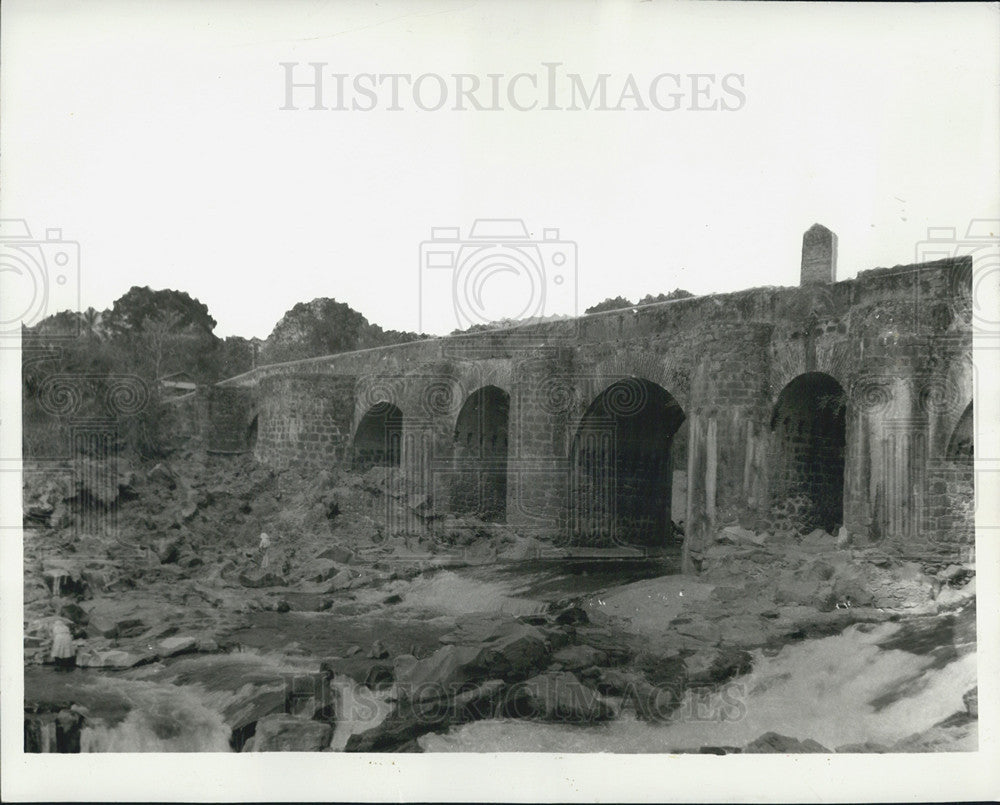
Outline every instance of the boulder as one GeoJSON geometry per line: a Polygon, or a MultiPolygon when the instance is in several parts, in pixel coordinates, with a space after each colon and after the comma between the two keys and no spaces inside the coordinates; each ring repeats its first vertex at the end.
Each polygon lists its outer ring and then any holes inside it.
{"type": "Polygon", "coordinates": [[[718,541],[726,542],[737,545],[760,545],[764,544],[764,538],[758,535],[753,531],[742,527],[738,525],[730,525],[721,529],[717,537],[718,541]]]}
{"type": "Polygon", "coordinates": [[[570,671],[579,670],[597,665],[604,665],[608,659],[605,653],[588,645],[576,645],[563,648],[553,654],[551,658],[553,669],[570,671]]]}
{"type": "Polygon", "coordinates": [[[164,486],[169,489],[174,489],[177,485],[175,476],[171,469],[162,463],[158,463],[147,473],[146,477],[149,482],[164,486]]]}
{"type": "Polygon", "coordinates": [[[968,691],[963,696],[963,702],[966,708],[966,711],[970,717],[978,719],[978,687],[974,687],[968,691]]]}
{"type": "Polygon", "coordinates": [[[344,752],[392,752],[407,751],[419,736],[447,725],[447,716],[443,710],[435,709],[435,704],[418,712],[414,712],[412,703],[399,704],[379,725],[361,733],[352,735],[348,738],[344,752]]]}
{"type": "Polygon", "coordinates": [[[809,739],[801,740],[771,731],[764,734],[748,744],[744,748],[744,753],[750,754],[755,753],[773,753],[786,754],[809,753],[829,753],[830,750],[813,740],[809,739]]]}
{"type": "Polygon", "coordinates": [[[329,747],[333,734],[333,728],[331,724],[284,714],[275,714],[264,717],[257,722],[254,735],[244,746],[243,751],[263,752],[268,751],[300,751],[307,752],[322,751],[329,747]]]}
{"type": "Polygon", "coordinates": [[[155,655],[144,653],[135,653],[114,649],[106,650],[84,649],[78,652],[76,658],[76,665],[82,667],[118,669],[125,669],[155,661],[155,655]]]}
{"type": "Polygon", "coordinates": [[[752,655],[744,650],[732,648],[713,648],[697,652],[684,658],[684,663],[688,685],[716,685],[743,674],[749,673],[752,668],[752,655]]]}
{"type": "Polygon", "coordinates": [[[178,538],[165,538],[158,541],[156,548],[156,554],[161,564],[169,564],[176,563],[181,555],[181,550],[183,546],[183,539],[178,538]]]}
{"type": "Polygon", "coordinates": [[[489,674],[477,664],[480,656],[480,648],[472,646],[446,645],[423,660],[399,658],[395,668],[395,680],[399,695],[411,700],[436,699],[446,695],[455,693],[464,685],[489,674]]]}
{"type": "Polygon", "coordinates": [[[137,636],[147,630],[151,622],[160,619],[151,617],[149,612],[140,609],[133,603],[115,599],[97,599],[88,609],[88,634],[94,635],[98,634],[108,638],[121,638],[137,636]]]}
{"type": "Polygon", "coordinates": [[[497,711],[498,706],[502,700],[502,696],[507,684],[501,680],[488,680],[472,689],[465,691],[456,695],[452,703],[451,712],[451,719],[453,723],[458,723],[492,717],[497,711]]]}
{"type": "Polygon", "coordinates": [[[578,606],[570,606],[559,612],[555,617],[555,622],[560,625],[579,625],[589,623],[590,618],[585,610],[578,606]]]}
{"type": "MultiPolygon", "coordinates": [[[[531,678],[517,686],[518,693],[523,693],[516,706],[516,716],[579,724],[589,723],[614,718],[617,714],[613,705],[593,690],[581,684],[574,674],[567,672],[548,672],[531,678]]],[[[509,704],[513,697],[507,697],[509,704]]]]}
{"type": "Polygon", "coordinates": [[[345,569],[339,572],[329,580],[327,585],[324,589],[324,593],[332,593],[350,588],[355,579],[349,570],[345,569]]]}
{"type": "Polygon", "coordinates": [[[877,754],[886,753],[890,751],[888,747],[874,742],[864,741],[866,742],[845,744],[836,747],[834,751],[837,753],[848,753],[877,754]]]}
{"type": "Polygon", "coordinates": [[[974,752],[979,749],[978,734],[978,719],[971,716],[967,711],[958,712],[923,731],[912,734],[894,744],[891,748],[891,752],[908,752],[921,753],[955,751],[974,752]]]}
{"type": "Polygon", "coordinates": [[[389,653],[380,640],[375,640],[372,645],[367,656],[372,659],[383,659],[388,658],[389,653]]]}
{"type": "Polygon", "coordinates": [[[176,636],[164,638],[157,645],[156,652],[162,658],[168,658],[182,654],[195,652],[199,650],[198,645],[198,640],[194,637],[189,637],[176,636]]]}
{"type": "Polygon", "coordinates": [[[394,677],[394,667],[384,660],[378,660],[356,655],[347,658],[331,657],[322,660],[320,664],[321,673],[330,678],[340,675],[349,677],[359,684],[367,687],[372,690],[382,690],[392,686],[394,677]]]}
{"type": "Polygon", "coordinates": [[[239,582],[242,586],[250,588],[262,588],[269,587],[286,586],[286,580],[281,576],[275,573],[268,571],[253,571],[248,573],[241,573],[239,576],[239,582]]]}
{"type": "Polygon", "coordinates": [[[509,680],[523,678],[544,666],[548,657],[549,650],[543,633],[536,627],[516,622],[499,623],[483,640],[479,656],[476,661],[484,676],[509,680]]]}
{"type": "Polygon", "coordinates": [[[330,559],[324,558],[316,558],[307,567],[304,574],[308,580],[318,583],[324,582],[335,576],[340,572],[340,568],[337,563],[330,559]]]}
{"type": "Polygon", "coordinates": [[[59,615],[77,625],[86,626],[89,621],[89,616],[87,612],[77,604],[69,603],[60,608],[59,615]]]}
{"type": "Polygon", "coordinates": [[[836,545],[836,541],[835,537],[824,530],[817,528],[810,532],[802,538],[799,547],[803,550],[811,552],[818,552],[828,550],[832,550],[836,545]]]}
{"type": "Polygon", "coordinates": [[[334,544],[317,555],[316,559],[325,559],[330,560],[338,564],[350,564],[354,558],[354,553],[349,549],[344,546],[338,544],[334,544]]]}

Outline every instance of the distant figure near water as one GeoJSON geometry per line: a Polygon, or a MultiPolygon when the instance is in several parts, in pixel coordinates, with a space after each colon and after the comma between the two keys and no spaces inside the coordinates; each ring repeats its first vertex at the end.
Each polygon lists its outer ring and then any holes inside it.
{"type": "Polygon", "coordinates": [[[262,531],[260,536],[259,549],[261,560],[260,568],[267,568],[269,563],[268,550],[270,546],[270,538],[267,533],[262,531]]]}
{"type": "Polygon", "coordinates": [[[53,643],[51,655],[57,671],[71,671],[75,666],[75,650],[71,633],[65,622],[57,621],[52,625],[53,643]]]}

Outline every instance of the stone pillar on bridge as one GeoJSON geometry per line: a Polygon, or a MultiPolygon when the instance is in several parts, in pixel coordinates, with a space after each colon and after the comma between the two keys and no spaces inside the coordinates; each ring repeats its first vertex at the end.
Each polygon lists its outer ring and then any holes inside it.
{"type": "Polygon", "coordinates": [[[817,222],[803,234],[802,248],[800,285],[816,284],[829,284],[836,281],[837,244],[837,235],[817,222]]]}
{"type": "Polygon", "coordinates": [[[540,537],[562,542],[567,535],[568,481],[568,421],[573,401],[573,384],[569,372],[570,358],[565,349],[541,347],[520,355],[514,360],[513,385],[510,403],[507,496],[507,522],[524,531],[536,533],[540,537]]]}
{"type": "Polygon", "coordinates": [[[709,342],[692,380],[688,417],[688,493],[683,560],[684,572],[696,572],[702,554],[719,527],[739,521],[748,509],[748,487],[756,484],[747,468],[761,450],[754,436],[759,436],[766,406],[764,392],[768,361],[768,349],[771,327],[762,324],[745,323],[734,325],[717,324],[705,340],[709,342]]]}

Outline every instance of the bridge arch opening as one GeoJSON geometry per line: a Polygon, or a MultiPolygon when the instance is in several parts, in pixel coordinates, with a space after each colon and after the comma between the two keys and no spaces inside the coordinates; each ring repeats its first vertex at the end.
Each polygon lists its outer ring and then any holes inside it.
{"type": "Polygon", "coordinates": [[[686,510],[686,473],[687,431],[684,412],[674,397],[664,388],[646,379],[630,377],[611,384],[592,401],[581,420],[571,446],[571,533],[578,544],[610,547],[616,544],[664,548],[679,532],[686,510]]]}
{"type": "Polygon", "coordinates": [[[403,413],[395,404],[384,401],[374,404],[362,417],[355,432],[353,443],[353,468],[363,471],[375,466],[399,466],[403,425],[403,413]]]}
{"type": "Polygon", "coordinates": [[[467,398],[457,417],[454,434],[454,459],[456,472],[452,490],[452,509],[457,513],[475,514],[487,521],[503,522],[506,518],[507,475],[509,408],[509,394],[496,386],[488,385],[476,390],[467,398]]]}
{"type": "Polygon", "coordinates": [[[797,376],[783,388],[774,407],[771,421],[772,441],[771,462],[771,531],[791,530],[804,535],[819,527],[833,534],[843,522],[844,475],[846,438],[846,395],[841,385],[831,376],[822,372],[810,372],[797,376]]]}

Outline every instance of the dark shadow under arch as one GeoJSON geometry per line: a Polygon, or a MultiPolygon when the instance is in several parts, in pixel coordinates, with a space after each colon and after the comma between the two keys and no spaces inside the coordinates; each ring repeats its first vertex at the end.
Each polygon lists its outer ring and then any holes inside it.
{"type": "Polygon", "coordinates": [[[455,476],[452,486],[452,510],[457,513],[472,513],[488,521],[503,522],[506,516],[509,403],[509,394],[496,386],[486,385],[472,392],[464,403],[457,417],[454,434],[454,456],[455,476]]]}
{"type": "Polygon", "coordinates": [[[397,406],[388,402],[379,402],[368,409],[357,426],[353,442],[353,468],[364,471],[374,466],[399,466],[403,425],[403,413],[397,406]]]}
{"type": "Polygon", "coordinates": [[[571,446],[570,467],[570,533],[574,542],[584,545],[638,545],[646,547],[664,547],[676,532],[676,522],[683,519],[686,500],[673,503],[674,475],[683,475],[686,487],[686,428],[682,428],[686,417],[678,402],[666,389],[644,378],[628,377],[611,384],[593,400],[582,417],[571,446]]]}
{"type": "Polygon", "coordinates": [[[957,423],[949,440],[946,455],[947,460],[955,462],[972,464],[974,460],[974,421],[973,402],[970,401],[957,423]]]}
{"type": "Polygon", "coordinates": [[[846,396],[842,387],[834,378],[824,372],[809,372],[794,378],[782,390],[774,407],[771,420],[772,442],[770,461],[771,485],[770,530],[792,530],[805,534],[819,527],[832,533],[842,524],[846,435],[846,396]]]}

